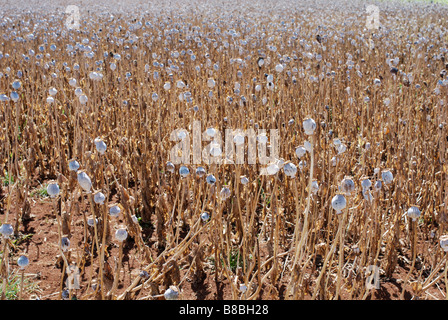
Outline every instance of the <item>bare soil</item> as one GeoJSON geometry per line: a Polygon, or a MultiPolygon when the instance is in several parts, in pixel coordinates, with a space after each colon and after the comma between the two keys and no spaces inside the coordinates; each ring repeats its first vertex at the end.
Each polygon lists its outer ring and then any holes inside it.
{"type": "MultiPolygon", "coordinates": [[[[10,255],[10,271],[18,273],[17,259],[19,255],[24,254],[28,256],[30,263],[25,270],[25,280],[34,285],[23,293],[23,299],[56,300],[62,299],[62,290],[61,283],[63,272],[63,263],[58,246],[59,239],[57,221],[54,211],[54,205],[51,198],[34,195],[30,200],[31,213],[29,218],[19,225],[19,233],[12,239],[15,244],[10,255]]],[[[88,205],[73,213],[70,243],[70,254],[79,257],[85,257],[85,266],[80,275],[80,288],[73,294],[79,299],[100,299],[95,294],[95,285],[98,269],[96,252],[93,252],[93,264],[91,264],[91,245],[84,240],[84,217],[89,215],[88,205]],[[80,252],[85,246],[85,253],[80,252]]],[[[212,264],[204,266],[205,275],[197,276],[190,272],[181,286],[181,298],[189,300],[232,300],[229,280],[225,278],[215,278],[215,274],[212,264]]],[[[379,290],[372,289],[366,300],[398,300],[402,290],[402,284],[408,273],[410,267],[411,253],[410,249],[403,250],[391,279],[387,279],[382,273],[380,279],[381,286],[379,290]]],[[[117,293],[121,293],[132,283],[144,266],[137,247],[132,238],[128,238],[124,246],[124,252],[117,293]]],[[[421,299],[436,300],[445,299],[445,286],[443,278],[423,293],[414,292],[409,285],[405,291],[404,299],[421,299]]],[[[113,270],[117,267],[118,245],[112,241],[107,250],[105,284],[109,289],[113,281],[113,270]]],[[[282,279],[279,285],[262,288],[259,299],[264,300],[283,300],[288,279],[282,279]]],[[[155,259],[158,255],[158,251],[154,229],[149,228],[142,231],[146,241],[155,259]]],[[[140,291],[129,299],[140,299],[155,294],[148,288],[140,291]]],[[[15,197],[13,195],[9,223],[16,223],[18,208],[14,206],[15,197]]],[[[411,279],[416,279],[428,266],[424,264],[417,264],[411,279]]],[[[188,270],[188,264],[180,264],[180,278],[182,279],[188,270]]],[[[310,288],[303,298],[305,301],[311,298],[313,281],[311,281],[310,288]]],[[[349,291],[345,290],[341,295],[341,299],[350,299],[349,291]]],[[[263,259],[267,256],[267,250],[262,250],[261,255],[263,259]]],[[[161,291],[155,299],[164,300],[161,291]]],[[[5,210],[0,215],[0,219],[4,221],[5,210]]],[[[7,187],[3,187],[3,195],[7,195],[7,187]]],[[[422,252],[424,243],[420,243],[419,252],[422,252]]],[[[117,225],[123,222],[117,220],[117,225]]]]}

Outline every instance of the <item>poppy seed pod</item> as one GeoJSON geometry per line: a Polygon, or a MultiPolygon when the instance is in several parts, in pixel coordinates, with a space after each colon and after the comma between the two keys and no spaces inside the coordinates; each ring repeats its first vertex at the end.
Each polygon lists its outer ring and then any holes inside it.
{"type": "Polygon", "coordinates": [[[106,143],[100,138],[98,136],[94,141],[96,148],[97,151],[102,155],[104,154],[107,148],[107,147],[106,143]]]}
{"type": "Polygon", "coordinates": [[[181,168],[180,166],[179,173],[181,176],[182,177],[186,177],[188,176],[190,172],[188,168],[184,166],[182,166],[181,168]]]}
{"type": "Polygon", "coordinates": [[[69,170],[72,171],[77,171],[79,169],[80,165],[76,160],[70,160],[69,163],[69,170]]]}
{"type": "Polygon", "coordinates": [[[50,96],[55,96],[57,93],[57,89],[56,89],[53,87],[49,89],[49,92],[50,96]]]}
{"type": "Polygon", "coordinates": [[[177,288],[175,286],[171,286],[165,291],[164,296],[166,300],[178,300],[179,296],[179,292],[177,288]]]}
{"type": "Polygon", "coordinates": [[[341,186],[340,187],[343,192],[348,195],[349,195],[355,190],[355,186],[354,182],[351,177],[346,176],[341,182],[341,186]]]}
{"type": "Polygon", "coordinates": [[[22,255],[18,258],[17,262],[18,266],[23,270],[27,265],[28,267],[29,261],[29,260],[26,256],[22,255]]]}
{"type": "Polygon", "coordinates": [[[231,192],[229,188],[225,186],[221,189],[220,196],[221,194],[221,199],[224,200],[228,199],[231,195],[231,192]]]}
{"type": "Polygon", "coordinates": [[[296,175],[297,171],[297,167],[292,163],[289,162],[284,165],[283,169],[286,175],[290,177],[294,177],[296,175]]]}
{"type": "Polygon", "coordinates": [[[249,184],[249,179],[245,176],[244,175],[240,177],[240,180],[241,184],[246,185],[248,182],[249,184]]]}
{"type": "Polygon", "coordinates": [[[306,135],[313,135],[316,128],[316,123],[313,119],[309,118],[308,118],[303,121],[303,127],[306,135]]]}
{"type": "Polygon", "coordinates": [[[19,80],[15,80],[12,84],[13,89],[17,90],[20,89],[21,85],[21,82],[19,80]]]}
{"type": "Polygon", "coordinates": [[[210,78],[209,80],[208,78],[207,85],[209,88],[213,88],[215,86],[215,82],[214,80],[210,78]]]}
{"type": "Polygon", "coordinates": [[[446,252],[448,252],[448,235],[444,235],[440,237],[440,245],[442,249],[446,252]]]}
{"type": "Polygon", "coordinates": [[[201,167],[198,167],[196,170],[196,175],[199,177],[203,177],[206,173],[206,172],[205,168],[201,167]]]}
{"type": "Polygon", "coordinates": [[[87,222],[88,226],[93,227],[98,223],[98,219],[94,219],[94,218],[95,217],[91,216],[87,219],[87,222]]]}
{"type": "Polygon", "coordinates": [[[56,197],[59,194],[60,190],[58,184],[55,182],[53,181],[49,183],[47,187],[47,191],[48,195],[52,198],[56,197]]]}
{"type": "Polygon", "coordinates": [[[168,171],[172,173],[174,172],[175,167],[173,163],[169,161],[166,163],[167,172],[168,171]]]}
{"type": "Polygon", "coordinates": [[[83,94],[79,96],[79,102],[82,104],[86,104],[88,100],[87,96],[84,94],[83,94]]]}
{"type": "Polygon", "coordinates": [[[311,190],[312,194],[317,194],[317,193],[319,189],[319,185],[317,181],[318,180],[313,180],[311,183],[311,190]]]}
{"type": "Polygon", "coordinates": [[[117,205],[112,206],[109,210],[109,212],[110,216],[114,217],[118,217],[118,216],[121,211],[120,207],[117,205]]]}
{"type": "Polygon", "coordinates": [[[336,214],[338,214],[342,213],[342,211],[346,206],[346,199],[344,195],[342,194],[337,194],[332,198],[331,203],[331,204],[333,208],[336,212],[336,214]]]}
{"type": "Polygon", "coordinates": [[[91,179],[89,177],[84,171],[80,170],[78,170],[77,173],[77,178],[78,182],[82,189],[83,189],[87,192],[90,192],[92,185],[91,179]]]}
{"type": "Polygon", "coordinates": [[[385,184],[390,184],[393,180],[393,175],[391,171],[389,170],[383,170],[381,174],[382,179],[385,184]]]}
{"type": "Polygon", "coordinates": [[[370,188],[372,184],[372,183],[369,178],[364,177],[362,178],[361,179],[361,185],[364,191],[365,190],[366,190],[370,188]]]}
{"type": "Polygon", "coordinates": [[[19,95],[18,93],[14,91],[15,92],[11,92],[10,97],[12,101],[17,102],[19,99],[19,95]]]}
{"type": "Polygon", "coordinates": [[[341,145],[342,142],[341,141],[339,138],[334,138],[333,141],[333,143],[336,148],[340,145],[341,145]]]}
{"type": "Polygon", "coordinates": [[[11,224],[2,224],[0,228],[0,232],[4,238],[8,238],[14,233],[13,228],[11,224]]]}
{"type": "Polygon", "coordinates": [[[207,212],[203,212],[200,217],[201,217],[201,218],[204,222],[209,220],[210,216],[209,215],[207,212]]]}
{"type": "Polygon", "coordinates": [[[83,93],[82,89],[78,87],[79,88],[76,88],[74,92],[77,97],[80,97],[83,93]]]}
{"type": "Polygon", "coordinates": [[[414,222],[419,217],[421,213],[418,207],[416,206],[412,206],[407,210],[407,214],[414,222]]]}
{"type": "Polygon", "coordinates": [[[115,233],[115,237],[118,241],[122,242],[125,241],[128,235],[126,229],[122,228],[118,229],[117,229],[115,233]]]}
{"type": "Polygon", "coordinates": [[[304,144],[304,146],[305,150],[309,152],[310,154],[313,150],[313,147],[311,143],[309,141],[305,141],[304,144]]]}
{"type": "Polygon", "coordinates": [[[270,165],[266,168],[266,171],[269,176],[270,175],[275,175],[279,170],[279,168],[277,164],[272,164],[270,165]]]}
{"type": "Polygon", "coordinates": [[[104,204],[105,199],[105,195],[101,192],[97,192],[96,194],[95,192],[94,198],[94,202],[101,205],[104,204]]]}
{"type": "Polygon", "coordinates": [[[338,154],[341,154],[345,152],[347,148],[347,146],[346,145],[341,143],[341,144],[337,146],[337,150],[338,154]]]}
{"type": "Polygon", "coordinates": [[[377,191],[381,190],[382,184],[381,180],[377,180],[374,185],[375,190],[377,191]]]}
{"type": "Polygon", "coordinates": [[[206,182],[211,185],[215,184],[216,183],[216,179],[214,175],[212,174],[208,175],[206,178],[206,182]]]}
{"type": "Polygon", "coordinates": [[[61,243],[60,243],[62,251],[66,252],[68,249],[70,245],[70,240],[66,237],[62,237],[61,239],[61,243]]]}
{"type": "Polygon", "coordinates": [[[338,164],[339,160],[336,156],[333,156],[331,160],[330,160],[333,167],[334,167],[338,164]]]}

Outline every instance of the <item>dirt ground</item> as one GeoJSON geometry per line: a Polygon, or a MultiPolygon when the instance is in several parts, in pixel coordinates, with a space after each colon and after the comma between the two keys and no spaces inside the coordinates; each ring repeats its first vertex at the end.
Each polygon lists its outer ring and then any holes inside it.
{"type": "MultiPolygon", "coordinates": [[[[58,300],[62,299],[61,286],[62,268],[63,264],[57,244],[59,240],[56,215],[54,215],[52,198],[35,195],[30,200],[30,218],[19,225],[19,234],[13,241],[15,245],[10,255],[10,272],[18,272],[17,259],[20,254],[27,254],[30,263],[25,270],[25,279],[28,284],[23,295],[23,299],[58,300]]],[[[189,300],[230,300],[232,297],[228,278],[219,278],[216,283],[213,267],[206,265],[204,269],[206,274],[198,280],[190,272],[181,286],[181,298],[189,300]]],[[[384,275],[380,276],[381,289],[371,289],[371,293],[367,296],[367,300],[398,300],[402,289],[402,283],[408,273],[410,264],[404,262],[409,262],[411,253],[406,251],[399,258],[398,264],[391,279],[387,279],[384,275]]],[[[144,265],[133,239],[129,237],[125,243],[122,264],[117,292],[121,293],[137,278],[144,265]]],[[[86,256],[85,269],[80,276],[80,289],[73,291],[76,298],[89,300],[98,299],[94,294],[96,277],[98,272],[97,257],[94,251],[93,265],[89,262],[91,254],[89,245],[84,256],[86,256]]],[[[81,251],[84,246],[84,215],[89,216],[88,205],[73,213],[71,235],[70,254],[78,257],[83,256],[81,251]]],[[[404,299],[420,299],[437,300],[444,299],[445,291],[443,279],[424,292],[416,295],[413,291],[405,291],[404,299]]],[[[118,244],[113,240],[107,251],[109,255],[106,259],[106,285],[110,288],[113,281],[113,277],[108,277],[116,267],[118,254],[118,244]]],[[[262,288],[260,300],[282,299],[287,283],[286,279],[276,287],[262,288]]],[[[145,241],[150,248],[154,258],[157,258],[156,235],[151,229],[143,234],[145,241]]],[[[155,293],[148,288],[139,291],[137,296],[132,298],[141,299],[155,293]]],[[[15,223],[17,209],[12,204],[9,223],[15,223]]],[[[188,269],[186,265],[180,265],[180,277],[183,278],[188,269]]],[[[348,299],[348,293],[343,291],[341,299],[348,299]]],[[[159,296],[151,299],[164,300],[159,291],[159,296]]],[[[5,213],[1,212],[0,219],[4,220],[5,213]]],[[[115,225],[119,225],[123,221],[114,221],[115,225]]],[[[308,300],[310,295],[305,295],[303,299],[308,300]]],[[[4,186],[3,195],[8,191],[4,186]]],[[[413,276],[418,274],[418,268],[413,276]]],[[[268,255],[265,251],[262,256],[268,255]]]]}

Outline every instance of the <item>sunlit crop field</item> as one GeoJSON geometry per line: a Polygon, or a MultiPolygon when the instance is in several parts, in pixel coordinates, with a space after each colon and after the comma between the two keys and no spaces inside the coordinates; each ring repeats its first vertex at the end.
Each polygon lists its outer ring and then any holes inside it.
{"type": "Polygon", "coordinates": [[[7,1],[0,8],[0,278],[2,299],[79,300],[387,300],[446,299],[448,291],[448,235],[447,99],[448,5],[426,1],[407,2],[323,1],[113,1],[103,5],[95,1],[27,1],[23,3],[7,1]]]}

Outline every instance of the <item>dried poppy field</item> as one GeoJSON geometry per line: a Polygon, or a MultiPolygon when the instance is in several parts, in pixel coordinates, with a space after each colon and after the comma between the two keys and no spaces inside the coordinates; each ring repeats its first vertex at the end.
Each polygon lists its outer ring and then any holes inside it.
{"type": "Polygon", "coordinates": [[[446,300],[448,295],[448,131],[448,4],[435,1],[294,1],[290,0],[149,2],[134,0],[101,2],[89,1],[29,1],[2,3],[0,13],[0,278],[1,300],[446,300]]]}

